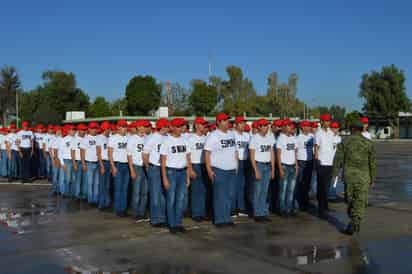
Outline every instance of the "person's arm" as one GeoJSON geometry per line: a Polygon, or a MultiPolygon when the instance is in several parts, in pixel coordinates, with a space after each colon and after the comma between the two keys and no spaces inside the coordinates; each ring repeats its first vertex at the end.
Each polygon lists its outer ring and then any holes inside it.
{"type": "Polygon", "coordinates": [[[130,172],[130,176],[132,180],[135,180],[137,176],[136,172],[135,171],[133,163],[133,159],[132,155],[128,155],[127,157],[128,161],[128,164],[130,172]]]}
{"type": "Polygon", "coordinates": [[[9,141],[6,141],[6,148],[7,156],[8,160],[11,160],[11,145],[9,141]]]}
{"type": "Polygon", "coordinates": [[[82,169],[85,173],[87,170],[87,164],[85,158],[86,150],[82,148],[80,150],[80,155],[82,167],[82,169]]]}
{"type": "Polygon", "coordinates": [[[166,155],[162,155],[160,156],[161,168],[161,173],[162,177],[163,185],[166,191],[167,190],[168,190],[170,186],[170,185],[169,181],[167,177],[166,164],[167,157],[166,155]]]}
{"type": "Polygon", "coordinates": [[[113,149],[112,147],[108,147],[108,156],[111,168],[112,175],[113,177],[116,176],[117,172],[117,171],[113,158],[113,149]]]}
{"type": "Polygon", "coordinates": [[[298,176],[299,168],[298,159],[297,161],[298,157],[298,150],[296,147],[295,152],[295,170],[296,176],[298,176]]]}
{"type": "Polygon", "coordinates": [[[213,171],[211,164],[211,151],[205,150],[205,156],[204,154],[205,160],[205,164],[209,179],[213,183],[215,177],[215,173],[213,171]]]}
{"type": "Polygon", "coordinates": [[[284,176],[284,172],[281,160],[281,150],[282,149],[278,148],[276,153],[277,157],[276,159],[277,165],[279,171],[279,175],[282,179],[284,176]]]}
{"type": "Polygon", "coordinates": [[[272,144],[271,149],[271,179],[273,180],[275,177],[275,156],[274,147],[272,144]]]}
{"type": "Polygon", "coordinates": [[[262,178],[261,177],[259,170],[258,170],[255,158],[255,149],[253,148],[249,148],[249,155],[251,164],[255,174],[255,178],[257,182],[258,181],[262,178]]]}
{"type": "Polygon", "coordinates": [[[71,158],[73,166],[73,170],[76,171],[77,171],[78,168],[75,155],[75,150],[71,149],[71,158]]]}
{"type": "Polygon", "coordinates": [[[34,137],[34,135],[32,139],[31,137],[31,156],[35,155],[34,154],[34,139],[33,141],[34,137]]]}
{"type": "Polygon", "coordinates": [[[196,178],[196,174],[193,171],[191,158],[191,154],[189,152],[187,155],[186,153],[187,167],[187,182],[186,184],[188,188],[190,185],[190,180],[191,178],[194,179],[196,178]],[[191,176],[195,175],[194,176],[194,177],[191,176]]]}
{"type": "Polygon", "coordinates": [[[102,153],[102,149],[100,145],[99,145],[97,146],[96,147],[96,152],[98,160],[100,171],[100,173],[102,176],[105,172],[104,163],[103,164],[102,153]]]}

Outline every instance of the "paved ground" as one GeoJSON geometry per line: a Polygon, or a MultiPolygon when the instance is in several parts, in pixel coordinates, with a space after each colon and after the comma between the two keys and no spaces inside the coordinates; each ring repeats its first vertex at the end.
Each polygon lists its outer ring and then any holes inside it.
{"type": "Polygon", "coordinates": [[[184,221],[190,232],[183,235],[170,235],[166,229],[153,229],[146,223],[135,224],[130,218],[119,218],[110,213],[103,213],[81,202],[48,196],[49,186],[41,185],[0,184],[0,221],[4,224],[0,228],[0,273],[53,273],[104,272],[154,274],[263,273],[412,273],[412,265],[408,262],[412,250],[412,146],[408,143],[378,143],[378,184],[371,194],[368,215],[360,235],[354,239],[339,233],[346,223],[345,206],[341,203],[332,204],[333,211],[329,222],[321,221],[310,214],[303,213],[297,218],[284,220],[273,215],[271,224],[257,224],[246,218],[236,218],[236,228],[217,230],[209,223],[196,224],[188,220],[184,221]]]}

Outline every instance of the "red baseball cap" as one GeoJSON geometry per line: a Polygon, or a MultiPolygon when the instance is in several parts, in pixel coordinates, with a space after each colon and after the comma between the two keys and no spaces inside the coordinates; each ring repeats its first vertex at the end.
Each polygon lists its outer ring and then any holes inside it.
{"type": "Polygon", "coordinates": [[[209,125],[210,130],[215,130],[216,129],[216,125],[217,124],[213,123],[209,125]]]}
{"type": "Polygon", "coordinates": [[[64,125],[63,129],[65,129],[67,131],[73,129],[75,129],[74,125],[70,124],[65,124],[67,125],[64,125]]]}
{"type": "Polygon", "coordinates": [[[284,119],[282,125],[283,127],[288,126],[289,126],[294,123],[289,119],[284,119]]]}
{"type": "Polygon", "coordinates": [[[29,122],[27,121],[23,121],[22,123],[22,127],[28,127],[29,126],[29,122]]]}
{"type": "Polygon", "coordinates": [[[258,126],[266,126],[270,124],[269,121],[263,118],[261,120],[260,118],[257,122],[258,126]]]}
{"type": "Polygon", "coordinates": [[[111,126],[111,130],[113,131],[117,131],[118,130],[118,126],[116,124],[112,124],[111,126]]]}
{"type": "Polygon", "coordinates": [[[229,129],[233,128],[233,123],[231,122],[229,122],[228,127],[229,129]]]}
{"type": "Polygon", "coordinates": [[[152,127],[152,125],[150,121],[146,120],[142,120],[142,123],[144,127],[152,127]]]}
{"type": "Polygon", "coordinates": [[[323,114],[320,116],[320,120],[323,121],[330,121],[331,119],[331,115],[326,113],[327,114],[323,114]]]}
{"type": "Polygon", "coordinates": [[[62,127],[60,126],[54,126],[54,130],[55,132],[63,130],[62,129],[62,127]]]}
{"type": "Polygon", "coordinates": [[[100,127],[101,127],[102,130],[106,130],[111,128],[111,124],[107,121],[103,121],[105,122],[102,122],[100,127]]]}
{"type": "Polygon", "coordinates": [[[99,128],[99,124],[96,122],[91,122],[88,124],[88,128],[91,129],[95,129],[99,128]]]}
{"type": "Polygon", "coordinates": [[[229,120],[230,119],[230,115],[229,117],[226,113],[218,113],[220,114],[216,115],[216,122],[217,122],[225,120],[229,120]]]}
{"type": "Polygon", "coordinates": [[[209,123],[205,120],[205,119],[201,117],[196,117],[198,118],[195,118],[193,123],[196,124],[200,124],[204,125],[209,123]]]}
{"type": "Polygon", "coordinates": [[[117,121],[117,126],[120,127],[127,127],[128,124],[126,120],[122,119],[121,119],[117,121]]]}
{"type": "Polygon", "coordinates": [[[174,118],[171,122],[170,124],[175,127],[177,127],[182,126],[186,124],[186,121],[182,118],[174,118]]]}
{"type": "Polygon", "coordinates": [[[339,124],[337,123],[339,122],[333,121],[332,120],[330,127],[336,129],[340,128],[339,124]]]}
{"type": "Polygon", "coordinates": [[[136,121],[132,121],[134,122],[130,122],[127,126],[128,129],[131,129],[136,128],[136,121]]]}
{"type": "Polygon", "coordinates": [[[279,119],[278,120],[274,120],[272,124],[274,126],[278,127],[282,127],[283,123],[283,120],[279,119]]]}
{"type": "Polygon", "coordinates": [[[368,124],[369,122],[369,121],[368,117],[361,117],[360,120],[360,122],[364,124],[368,124]]]}
{"type": "Polygon", "coordinates": [[[257,129],[258,127],[258,121],[253,121],[252,123],[252,127],[253,129],[257,129]]]}
{"type": "Polygon", "coordinates": [[[53,130],[54,128],[54,126],[52,125],[48,125],[47,128],[49,130],[53,130]]]}
{"type": "Polygon", "coordinates": [[[235,122],[236,124],[241,123],[246,121],[245,117],[243,116],[238,116],[235,118],[235,122]]]}
{"type": "Polygon", "coordinates": [[[164,118],[159,119],[156,123],[156,127],[157,129],[161,129],[165,127],[169,127],[170,126],[170,122],[166,119],[164,118]]]}
{"type": "Polygon", "coordinates": [[[312,122],[311,125],[312,128],[318,128],[318,122],[314,121],[316,122],[312,122]]]}
{"type": "Polygon", "coordinates": [[[88,129],[86,125],[82,123],[77,125],[77,130],[79,130],[84,131],[88,129]]]}
{"type": "Polygon", "coordinates": [[[10,129],[16,129],[16,125],[14,124],[10,124],[10,129]]]}
{"type": "Polygon", "coordinates": [[[306,127],[311,127],[311,123],[309,121],[303,120],[305,121],[301,121],[300,126],[301,128],[306,127]]]}
{"type": "Polygon", "coordinates": [[[246,123],[244,130],[246,132],[250,132],[251,129],[249,125],[247,124],[246,123]]]}

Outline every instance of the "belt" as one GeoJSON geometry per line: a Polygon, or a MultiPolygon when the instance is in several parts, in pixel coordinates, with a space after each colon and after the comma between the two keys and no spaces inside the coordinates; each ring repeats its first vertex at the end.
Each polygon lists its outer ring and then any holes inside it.
{"type": "Polygon", "coordinates": [[[160,165],[155,165],[151,163],[149,163],[149,166],[156,167],[160,167],[160,165]]]}
{"type": "Polygon", "coordinates": [[[84,161],[87,163],[98,163],[98,161],[84,161]]]}
{"type": "Polygon", "coordinates": [[[255,161],[259,164],[268,165],[272,163],[270,162],[263,162],[255,161]]]}
{"type": "Polygon", "coordinates": [[[186,167],[182,168],[176,168],[168,167],[166,168],[171,170],[178,171],[183,171],[187,169],[186,167]]]}
{"type": "Polygon", "coordinates": [[[286,164],[282,163],[282,165],[291,167],[295,167],[295,164],[286,164]]]}

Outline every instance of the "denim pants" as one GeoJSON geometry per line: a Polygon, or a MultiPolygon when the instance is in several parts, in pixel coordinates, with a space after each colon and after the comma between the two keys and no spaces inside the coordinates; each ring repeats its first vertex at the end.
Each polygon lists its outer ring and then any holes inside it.
{"type": "Polygon", "coordinates": [[[13,150],[11,152],[11,159],[9,162],[9,177],[18,179],[22,176],[20,176],[21,168],[21,159],[18,152],[19,151],[13,150]]]}
{"type": "Polygon", "coordinates": [[[317,192],[318,208],[319,214],[323,214],[327,209],[328,211],[328,195],[332,178],[332,176],[333,166],[327,166],[321,165],[318,167],[317,178],[318,182],[317,183],[317,192]]]}
{"type": "Polygon", "coordinates": [[[179,169],[167,168],[167,177],[169,181],[169,188],[166,192],[166,200],[167,218],[168,224],[170,228],[174,228],[182,225],[182,221],[185,208],[185,199],[187,191],[186,181],[187,179],[187,173],[186,169],[179,169]]]}
{"type": "Polygon", "coordinates": [[[46,156],[46,178],[50,181],[52,181],[52,160],[49,153],[47,151],[46,156]]]}
{"type": "Polygon", "coordinates": [[[304,208],[308,206],[309,204],[309,193],[311,188],[311,184],[313,168],[313,162],[314,161],[311,160],[307,161],[298,161],[299,169],[296,187],[295,193],[296,199],[298,202],[300,208],[304,208]]]}
{"type": "Polygon", "coordinates": [[[214,222],[216,224],[221,224],[228,223],[232,222],[231,215],[232,198],[233,193],[231,190],[233,184],[236,179],[236,170],[224,170],[214,167],[213,169],[215,176],[213,183],[213,200],[214,222]]]}
{"type": "Polygon", "coordinates": [[[125,214],[127,207],[128,190],[130,174],[128,164],[126,163],[115,162],[115,164],[117,171],[116,175],[114,177],[114,208],[117,215],[125,214]]]}
{"type": "Polygon", "coordinates": [[[100,181],[99,186],[99,208],[103,209],[104,208],[108,208],[111,204],[111,195],[110,191],[111,185],[111,176],[110,169],[111,169],[109,160],[108,162],[106,159],[103,163],[104,169],[105,171],[103,175],[102,175],[99,170],[99,176],[98,176],[100,181]]]}
{"type": "Polygon", "coordinates": [[[38,177],[42,177],[40,178],[46,177],[46,158],[44,156],[43,151],[42,149],[38,149],[38,161],[39,161],[38,165],[38,169],[37,173],[38,177]]]}
{"type": "Polygon", "coordinates": [[[284,172],[284,178],[280,178],[279,200],[279,207],[280,211],[285,213],[289,213],[294,210],[294,194],[296,182],[296,169],[295,165],[288,165],[282,164],[282,165],[284,172]]]}
{"type": "Polygon", "coordinates": [[[30,148],[21,148],[21,150],[23,157],[21,163],[22,163],[21,168],[21,177],[23,181],[27,181],[32,177],[31,168],[31,157],[32,159],[31,153],[32,149],[30,148]]]}
{"type": "Polygon", "coordinates": [[[255,176],[253,187],[253,213],[254,217],[260,217],[267,216],[269,212],[268,205],[269,207],[268,201],[267,203],[269,185],[271,180],[271,163],[262,163],[256,162],[256,166],[261,176],[260,180],[256,180],[255,176]]]}
{"type": "Polygon", "coordinates": [[[145,214],[147,205],[148,195],[148,186],[147,177],[144,168],[141,166],[133,165],[136,175],[136,179],[132,181],[132,206],[134,217],[143,217],[145,214]]]}
{"type": "Polygon", "coordinates": [[[191,185],[191,206],[192,218],[206,217],[207,211],[206,207],[208,190],[208,185],[206,172],[204,164],[192,164],[192,167],[197,176],[196,175],[196,179],[192,180],[191,185]]]}
{"type": "Polygon", "coordinates": [[[150,196],[150,206],[151,224],[158,224],[165,223],[166,221],[165,195],[164,190],[162,183],[161,176],[160,166],[150,165],[148,169],[149,188],[150,196]]]}
{"type": "Polygon", "coordinates": [[[9,163],[7,156],[7,151],[5,150],[1,150],[0,153],[1,153],[0,168],[0,176],[3,177],[8,177],[8,161],[9,163]]]}
{"type": "Polygon", "coordinates": [[[96,204],[98,203],[99,193],[99,184],[100,180],[99,179],[99,167],[98,162],[87,162],[87,173],[86,171],[88,190],[87,194],[88,193],[87,197],[88,203],[92,204],[96,204]]]}
{"type": "Polygon", "coordinates": [[[245,190],[246,184],[246,170],[248,161],[246,160],[241,160],[239,161],[238,162],[238,168],[237,170],[236,179],[233,185],[234,193],[234,197],[232,205],[232,210],[238,209],[242,211],[246,211],[246,202],[245,198],[246,188],[245,190]]]}
{"type": "Polygon", "coordinates": [[[82,168],[81,161],[76,161],[77,166],[77,170],[76,171],[72,170],[72,183],[70,191],[72,196],[78,199],[82,198],[85,199],[88,197],[83,193],[84,185],[86,185],[86,190],[87,188],[87,173],[84,172],[82,168]]]}
{"type": "Polygon", "coordinates": [[[62,167],[60,169],[60,174],[59,178],[60,184],[60,191],[63,195],[67,196],[71,196],[72,185],[73,179],[73,165],[72,160],[68,159],[64,159],[64,164],[66,167],[66,173],[62,167]]]}
{"type": "Polygon", "coordinates": [[[52,165],[51,169],[52,171],[52,193],[56,193],[56,194],[60,193],[59,180],[60,167],[56,167],[52,165]]]}

